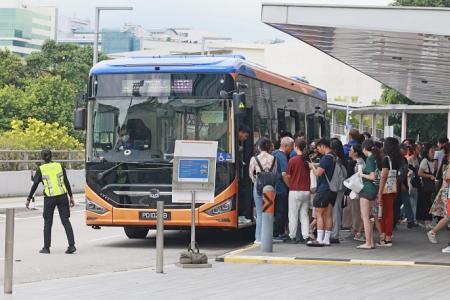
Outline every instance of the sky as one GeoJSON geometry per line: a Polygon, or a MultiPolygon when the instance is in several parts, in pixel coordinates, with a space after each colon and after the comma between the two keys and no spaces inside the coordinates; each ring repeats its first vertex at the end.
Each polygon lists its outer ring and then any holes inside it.
{"type": "Polygon", "coordinates": [[[96,6],[134,6],[134,11],[122,11],[118,12],[108,11],[102,13],[100,27],[111,28],[117,28],[128,22],[148,28],[186,27],[213,33],[223,37],[229,37],[239,41],[252,41],[277,38],[288,39],[288,36],[266,25],[261,22],[261,6],[262,2],[271,3],[294,3],[352,5],[376,5],[380,6],[390,4],[394,0],[269,0],[265,1],[257,0],[18,0],[22,3],[39,6],[58,6],[60,16],[74,16],[91,19],[92,24],[94,17],[94,10],[96,6]]]}

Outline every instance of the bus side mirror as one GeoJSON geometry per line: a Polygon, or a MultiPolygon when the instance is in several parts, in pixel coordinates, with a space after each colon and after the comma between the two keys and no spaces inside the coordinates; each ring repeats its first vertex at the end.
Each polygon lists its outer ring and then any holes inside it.
{"type": "Polygon", "coordinates": [[[75,108],[74,125],[75,130],[86,130],[86,121],[87,109],[85,108],[77,108],[76,110],[75,108]]]}
{"type": "Polygon", "coordinates": [[[244,110],[245,110],[246,106],[245,99],[245,93],[241,92],[234,92],[233,95],[233,105],[235,109],[235,112],[240,112],[244,110]]]}

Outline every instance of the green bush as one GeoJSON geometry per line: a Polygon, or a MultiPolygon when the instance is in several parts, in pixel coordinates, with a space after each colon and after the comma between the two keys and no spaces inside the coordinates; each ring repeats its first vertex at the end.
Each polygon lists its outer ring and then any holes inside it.
{"type": "Polygon", "coordinates": [[[31,150],[39,150],[45,148],[51,149],[74,150],[79,150],[83,149],[83,145],[75,138],[68,134],[68,128],[64,126],[60,126],[57,122],[52,123],[48,123],[29,117],[25,125],[24,121],[16,120],[11,121],[11,130],[5,132],[0,134],[0,149],[9,149],[20,150],[24,149],[31,150]]]}

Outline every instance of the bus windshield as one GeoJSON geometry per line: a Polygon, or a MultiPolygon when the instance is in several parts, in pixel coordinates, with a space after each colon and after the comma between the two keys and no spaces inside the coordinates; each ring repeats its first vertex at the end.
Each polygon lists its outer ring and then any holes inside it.
{"type": "Polygon", "coordinates": [[[210,140],[219,141],[219,152],[228,152],[229,147],[228,142],[228,116],[227,101],[222,99],[190,96],[190,97],[167,96],[153,97],[131,97],[100,98],[96,100],[94,111],[93,150],[92,157],[94,161],[125,162],[145,162],[149,161],[170,162],[173,158],[175,140],[210,140]]]}

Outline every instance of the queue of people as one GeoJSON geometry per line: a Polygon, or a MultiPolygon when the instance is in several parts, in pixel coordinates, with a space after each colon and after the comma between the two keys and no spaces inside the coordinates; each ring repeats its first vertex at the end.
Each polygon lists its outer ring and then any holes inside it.
{"type": "MultiPolygon", "coordinates": [[[[251,158],[249,168],[250,179],[255,183],[260,173],[274,172],[275,204],[274,240],[292,244],[305,244],[312,247],[322,247],[340,243],[343,239],[341,230],[350,230],[352,239],[361,242],[356,249],[369,250],[379,247],[390,247],[394,245],[393,232],[399,224],[405,223],[408,229],[419,227],[426,228],[426,235],[431,243],[437,243],[437,233],[447,227],[450,219],[447,199],[450,180],[450,145],[447,138],[439,139],[436,150],[430,143],[420,144],[408,139],[401,143],[395,138],[389,138],[379,141],[372,140],[369,134],[360,134],[358,130],[352,128],[348,135],[348,141],[344,146],[338,138],[316,140],[308,144],[302,134],[295,136],[285,132],[277,144],[276,151],[273,143],[268,138],[261,138],[256,145],[257,155],[251,158]],[[356,181],[358,189],[348,185],[348,181],[356,181]]],[[[255,243],[261,242],[262,192],[257,190],[255,185],[253,195],[256,212],[256,226],[255,243]]],[[[450,245],[441,251],[450,254],[450,245]]]]}

